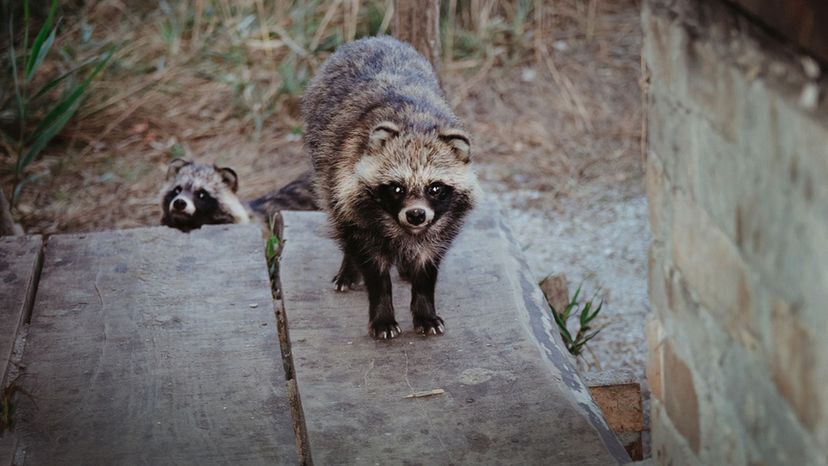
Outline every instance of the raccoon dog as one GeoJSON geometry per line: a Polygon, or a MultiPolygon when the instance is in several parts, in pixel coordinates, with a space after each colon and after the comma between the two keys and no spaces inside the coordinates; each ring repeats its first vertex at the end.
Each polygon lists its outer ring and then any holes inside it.
{"type": "Polygon", "coordinates": [[[239,200],[236,194],[238,187],[238,178],[234,170],[230,168],[196,163],[180,159],[175,159],[170,163],[167,173],[167,180],[161,194],[162,224],[187,232],[207,224],[248,223],[254,216],[266,222],[275,213],[282,210],[318,210],[312,192],[311,172],[306,172],[279,190],[246,203],[239,200]]]}
{"type": "Polygon", "coordinates": [[[180,159],[175,159],[170,163],[167,173],[167,183],[162,191],[162,199],[161,206],[163,211],[162,224],[187,232],[207,224],[250,223],[250,215],[237,197],[238,181],[237,173],[230,168],[220,168],[215,166],[190,162],[180,159]]]}
{"type": "Polygon", "coordinates": [[[369,332],[376,339],[394,338],[401,333],[394,314],[389,268],[393,265],[412,283],[411,309],[415,331],[421,334],[443,334],[445,321],[435,311],[434,292],[440,262],[473,205],[479,189],[470,165],[470,143],[467,135],[446,101],[430,64],[409,45],[389,37],[363,39],[340,47],[320,68],[303,97],[303,116],[306,129],[305,144],[313,162],[318,203],[327,211],[333,234],[344,254],[340,270],[333,280],[338,291],[344,291],[364,279],[369,298],[369,332]]]}

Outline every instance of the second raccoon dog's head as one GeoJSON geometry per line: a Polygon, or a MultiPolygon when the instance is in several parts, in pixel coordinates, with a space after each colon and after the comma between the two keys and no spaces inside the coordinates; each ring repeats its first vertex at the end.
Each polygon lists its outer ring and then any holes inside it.
{"type": "Polygon", "coordinates": [[[238,177],[233,169],[191,162],[175,158],[169,165],[167,172],[167,182],[161,193],[161,206],[163,211],[162,224],[184,231],[189,231],[208,224],[247,223],[250,221],[248,213],[235,194],[238,188],[238,177]]]}
{"type": "Polygon", "coordinates": [[[393,122],[383,121],[373,127],[369,135],[365,151],[356,167],[356,174],[363,185],[368,187],[374,200],[386,214],[380,219],[395,232],[420,235],[440,224],[452,224],[452,218],[462,218],[473,205],[478,188],[475,176],[470,167],[470,146],[468,137],[462,130],[453,128],[435,130],[428,132],[407,132],[393,122]]]}

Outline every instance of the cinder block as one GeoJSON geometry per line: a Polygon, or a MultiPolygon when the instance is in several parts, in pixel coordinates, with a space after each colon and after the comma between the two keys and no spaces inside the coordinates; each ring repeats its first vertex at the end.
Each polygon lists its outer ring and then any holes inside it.
{"type": "Polygon", "coordinates": [[[641,433],[644,429],[644,420],[642,407],[641,390],[639,381],[631,371],[619,370],[585,373],[583,377],[592,397],[600,408],[609,426],[617,435],[632,459],[641,459],[643,452],[641,433]]]}
{"type": "Polygon", "coordinates": [[[698,454],[700,447],[700,429],[698,400],[695,387],[695,382],[692,371],[681,357],[674,350],[672,343],[667,342],[664,347],[664,400],[667,414],[678,431],[686,440],[693,451],[698,454]]]}
{"type": "Polygon", "coordinates": [[[647,338],[648,356],[646,375],[652,397],[656,398],[663,401],[664,397],[663,390],[663,331],[660,321],[652,315],[648,320],[645,326],[645,330],[647,338]]]}
{"type": "Polygon", "coordinates": [[[679,194],[676,198],[671,242],[673,262],[704,305],[733,332],[740,328],[752,328],[752,308],[751,283],[745,264],[733,242],[710,221],[706,213],[685,196],[679,194]]]}

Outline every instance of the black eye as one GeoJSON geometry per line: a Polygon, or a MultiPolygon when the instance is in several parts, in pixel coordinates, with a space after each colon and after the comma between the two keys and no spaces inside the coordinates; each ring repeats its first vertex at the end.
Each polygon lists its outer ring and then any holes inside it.
{"type": "Polygon", "coordinates": [[[202,189],[197,191],[196,194],[199,199],[204,199],[208,197],[208,195],[206,191],[202,189]]]}
{"type": "Polygon", "coordinates": [[[178,194],[182,191],[182,187],[180,186],[176,186],[173,191],[173,193],[177,195],[178,194]]]}
{"type": "Polygon", "coordinates": [[[400,197],[405,194],[405,188],[398,184],[394,183],[393,183],[386,186],[386,190],[393,196],[398,197],[400,197]]]}
{"type": "Polygon", "coordinates": [[[437,182],[430,185],[427,189],[427,194],[431,197],[438,200],[442,200],[446,198],[451,191],[450,187],[441,183],[437,182]]]}

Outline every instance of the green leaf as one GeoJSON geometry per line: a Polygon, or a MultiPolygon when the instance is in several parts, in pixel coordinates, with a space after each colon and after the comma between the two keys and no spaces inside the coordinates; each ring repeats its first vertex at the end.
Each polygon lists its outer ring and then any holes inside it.
{"type": "Polygon", "coordinates": [[[564,315],[567,320],[571,314],[572,310],[577,306],[577,300],[581,290],[581,286],[579,285],[574,295],[567,306],[564,311],[564,315]]]}
{"type": "Polygon", "coordinates": [[[566,326],[565,321],[560,320],[560,315],[559,317],[556,313],[555,318],[556,322],[559,328],[559,332],[564,340],[567,344],[572,342],[572,337],[566,326]]]}
{"type": "Polygon", "coordinates": [[[588,318],[587,323],[591,322],[600,312],[602,308],[604,302],[602,299],[601,301],[590,317],[588,318]]]}
{"type": "Polygon", "coordinates": [[[580,324],[582,327],[586,325],[588,321],[587,319],[589,315],[589,309],[590,311],[592,305],[592,301],[587,301],[589,302],[586,302],[583,308],[580,312],[579,318],[580,324]]]}
{"type": "Polygon", "coordinates": [[[600,328],[587,335],[583,338],[582,344],[584,344],[586,343],[596,336],[603,328],[600,328]]]}
{"type": "Polygon", "coordinates": [[[38,90],[30,100],[34,100],[46,94],[47,93],[65,79],[82,68],[94,62],[99,58],[95,57],[84,62],[78,65],[67,71],[60,76],[50,81],[38,90]]]}
{"type": "Polygon", "coordinates": [[[49,35],[46,40],[39,49],[38,52],[33,61],[30,62],[30,67],[27,71],[26,82],[30,82],[45,58],[54,42],[57,28],[54,28],[49,35]]]}
{"type": "Polygon", "coordinates": [[[80,103],[81,98],[91,82],[102,69],[112,56],[111,50],[104,55],[86,79],[77,86],[45,116],[33,133],[30,139],[32,143],[24,158],[18,161],[17,168],[18,175],[22,173],[23,169],[31,163],[49,142],[65,125],[74,114],[80,103]]]}
{"type": "Polygon", "coordinates": [[[46,21],[42,26],[32,45],[31,52],[27,58],[24,73],[25,81],[29,82],[37,68],[41,64],[54,40],[56,32],[56,28],[52,30],[52,25],[54,21],[54,16],[56,12],[58,4],[58,0],[52,0],[49,12],[46,21]]]}
{"type": "Polygon", "coordinates": [[[570,305],[573,305],[577,303],[577,300],[581,290],[581,286],[580,284],[578,288],[577,288],[575,293],[572,299],[571,300],[570,305]]]}

